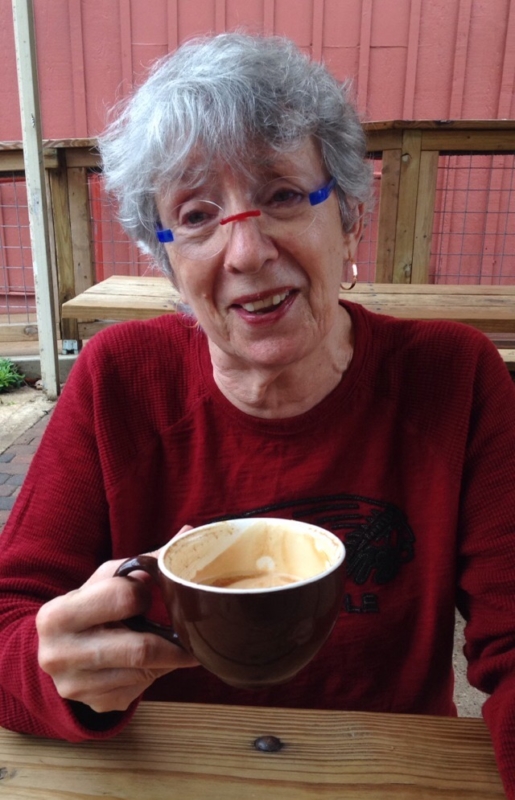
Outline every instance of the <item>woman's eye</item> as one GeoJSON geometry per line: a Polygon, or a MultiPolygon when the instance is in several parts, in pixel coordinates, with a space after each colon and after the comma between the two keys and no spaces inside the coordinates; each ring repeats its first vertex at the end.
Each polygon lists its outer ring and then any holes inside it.
{"type": "Polygon", "coordinates": [[[300,193],[297,192],[292,189],[284,189],[276,192],[272,198],[272,202],[280,203],[284,203],[297,202],[301,197],[300,193]]]}
{"type": "Polygon", "coordinates": [[[302,203],[306,196],[301,190],[288,186],[284,186],[275,188],[264,196],[264,205],[271,208],[277,208],[277,209],[294,207],[302,203]]]}
{"type": "Polygon", "coordinates": [[[196,205],[193,207],[183,207],[178,214],[178,225],[187,229],[192,228],[197,228],[216,223],[219,213],[216,206],[210,207],[212,204],[204,204],[196,205]]]}
{"type": "Polygon", "coordinates": [[[207,218],[206,212],[202,211],[192,211],[185,215],[183,219],[183,223],[189,226],[193,226],[198,225],[204,222],[207,218]]]}

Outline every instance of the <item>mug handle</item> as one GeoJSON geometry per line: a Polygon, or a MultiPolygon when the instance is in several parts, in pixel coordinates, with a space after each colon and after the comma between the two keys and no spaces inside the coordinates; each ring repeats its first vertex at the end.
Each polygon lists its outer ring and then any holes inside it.
{"type": "MultiPolygon", "coordinates": [[[[135,616],[128,619],[124,620],[124,624],[132,630],[139,632],[149,632],[158,635],[183,649],[185,649],[178,636],[171,626],[165,626],[147,619],[143,616],[135,616]]],[[[114,574],[115,577],[126,577],[132,572],[138,570],[146,572],[152,579],[156,585],[159,585],[159,575],[158,562],[155,557],[143,555],[139,555],[123,562],[116,570],[114,574]]]]}

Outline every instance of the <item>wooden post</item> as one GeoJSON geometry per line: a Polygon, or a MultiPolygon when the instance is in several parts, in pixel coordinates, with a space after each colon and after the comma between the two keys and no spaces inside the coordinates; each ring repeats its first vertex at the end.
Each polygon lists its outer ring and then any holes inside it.
{"type": "Polygon", "coordinates": [[[74,283],[75,295],[82,292],[94,284],[94,273],[91,242],[91,231],[87,174],[87,167],[68,167],[67,172],[69,208],[73,257],[74,283]]]}
{"type": "Polygon", "coordinates": [[[410,283],[412,276],[413,250],[414,245],[417,199],[419,180],[421,146],[421,131],[415,130],[404,130],[400,174],[399,198],[396,231],[393,283],[410,283]]]}
{"type": "MultiPolygon", "coordinates": [[[[64,152],[61,152],[61,164],[58,170],[49,170],[50,187],[51,191],[58,280],[59,302],[59,309],[62,304],[76,295],[75,284],[71,228],[69,207],[67,173],[64,152]]],[[[61,336],[63,340],[79,340],[77,321],[69,319],[61,319],[61,336]]]]}
{"type": "Polygon", "coordinates": [[[422,151],[420,157],[420,166],[417,197],[411,283],[428,283],[429,277],[429,268],[437,181],[439,155],[439,151],[422,151]]]}
{"type": "Polygon", "coordinates": [[[59,302],[57,264],[54,226],[51,191],[49,174],[49,170],[45,168],[44,172],[47,210],[48,230],[48,235],[50,254],[51,285],[53,297],[53,306],[56,311],[56,322],[57,338],[60,338],[60,330],[58,325],[59,311],[60,309],[59,302]]]}
{"type": "Polygon", "coordinates": [[[401,157],[401,149],[389,149],[383,151],[380,200],[379,205],[378,234],[375,281],[379,283],[393,283],[394,265],[396,228],[399,198],[399,188],[401,157]]]}
{"type": "Polygon", "coordinates": [[[39,347],[43,387],[49,399],[56,399],[59,393],[59,374],[54,302],[52,284],[50,251],[41,131],[32,0],[12,0],[22,127],[29,216],[39,336],[39,347]]]}

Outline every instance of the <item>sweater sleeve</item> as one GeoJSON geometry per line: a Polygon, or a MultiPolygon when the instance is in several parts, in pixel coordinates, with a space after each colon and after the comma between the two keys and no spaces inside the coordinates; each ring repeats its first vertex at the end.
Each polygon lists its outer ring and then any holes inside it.
{"type": "Polygon", "coordinates": [[[486,339],[477,366],[462,488],[461,504],[458,606],[467,621],[465,653],[468,661],[468,677],[471,684],[489,695],[483,707],[483,715],[491,733],[499,769],[508,798],[515,799],[515,386],[495,349],[486,339]]]}
{"type": "Polygon", "coordinates": [[[74,367],[56,407],[1,537],[0,560],[0,725],[17,731],[73,741],[114,735],[131,717],[134,706],[125,713],[96,715],[84,706],[63,700],[58,694],[51,678],[40,669],[37,660],[37,635],[34,618],[42,604],[83,584],[102,562],[109,559],[111,554],[108,507],[100,458],[96,442],[94,393],[90,367],[90,355],[95,349],[90,342],[86,347],[74,367]]]}

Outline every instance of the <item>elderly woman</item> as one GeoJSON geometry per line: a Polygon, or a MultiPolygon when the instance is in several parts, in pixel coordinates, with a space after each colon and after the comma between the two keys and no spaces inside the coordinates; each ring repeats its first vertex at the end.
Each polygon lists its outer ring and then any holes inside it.
{"type": "Polygon", "coordinates": [[[113,735],[128,723],[139,698],[454,715],[452,658],[455,605],[466,618],[470,682],[492,695],[484,709],[509,797],[515,798],[515,491],[515,391],[505,367],[487,338],[471,328],[449,323],[393,320],[339,299],[340,285],[348,286],[371,186],[362,130],[342,86],[286,40],[227,34],[187,44],[157,66],[101,141],[108,187],[117,197],[124,227],[160,262],[180,294],[184,313],[112,326],[88,343],[69,379],[3,535],[0,556],[0,723],[16,730],[75,740],[113,735]],[[303,519],[326,527],[342,537],[347,547],[345,601],[332,636],[308,667],[286,685],[251,692],[228,687],[167,640],[127,629],[122,620],[149,610],[151,591],[143,578],[113,578],[121,558],[158,549],[183,527],[223,518],[265,515],[303,519]]]}

